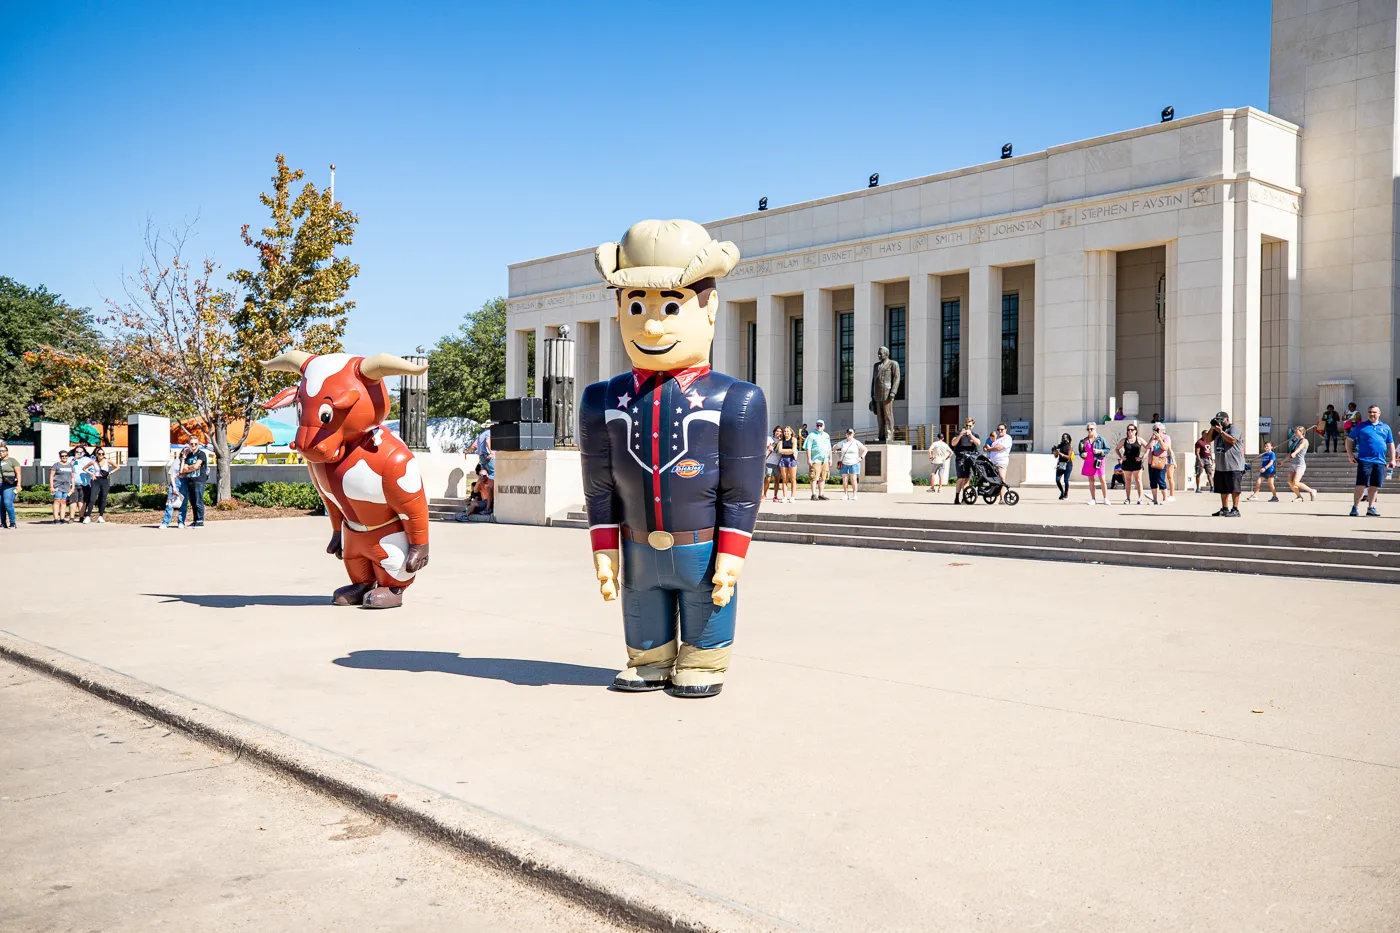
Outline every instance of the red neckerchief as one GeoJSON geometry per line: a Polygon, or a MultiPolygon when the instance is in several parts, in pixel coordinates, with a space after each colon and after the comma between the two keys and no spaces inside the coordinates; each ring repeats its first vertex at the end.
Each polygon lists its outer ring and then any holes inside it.
{"type": "Polygon", "coordinates": [[[711,368],[708,364],[704,364],[675,371],[660,371],[644,370],[634,367],[632,371],[634,382],[634,392],[639,392],[645,381],[653,376],[659,376],[663,379],[668,377],[676,380],[682,392],[688,391],[693,383],[699,378],[710,373],[711,368]]]}

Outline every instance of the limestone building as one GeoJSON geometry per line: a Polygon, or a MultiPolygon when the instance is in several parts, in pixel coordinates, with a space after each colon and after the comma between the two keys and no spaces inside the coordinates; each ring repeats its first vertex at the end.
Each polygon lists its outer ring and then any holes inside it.
{"type": "MultiPolygon", "coordinates": [[[[1273,7],[1269,114],[1249,107],[1214,111],[952,171],[705,223],[712,236],[737,242],[744,260],[722,284],[714,365],[763,386],[774,422],[871,429],[869,376],[878,346],[887,345],[906,371],[895,420],[902,425],[951,424],[970,414],[982,425],[1029,420],[1037,450],[1057,441],[1062,427],[1104,419],[1110,400],[1137,391],[1143,420],[1160,411],[1169,422],[1204,422],[1224,408],[1245,425],[1251,452],[1261,443],[1260,418],[1271,419],[1276,442],[1290,424],[1311,423],[1327,400],[1377,404],[1392,418],[1400,405],[1397,341],[1396,0],[1276,0],[1273,7]]],[[[577,340],[578,387],[628,367],[617,337],[615,300],[599,281],[587,248],[509,266],[507,393],[524,394],[530,333],[537,346],[567,323],[577,340]]]]}

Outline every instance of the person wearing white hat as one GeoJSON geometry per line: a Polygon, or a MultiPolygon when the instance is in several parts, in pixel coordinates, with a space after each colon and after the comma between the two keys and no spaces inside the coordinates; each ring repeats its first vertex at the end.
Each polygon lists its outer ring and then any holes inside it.
{"type": "Polygon", "coordinates": [[[762,485],[767,413],[763,392],[756,386],[710,369],[709,360],[719,302],[715,282],[735,267],[740,255],[733,243],[714,241],[701,225],[686,220],[646,220],[631,226],[620,242],[602,244],[595,253],[595,266],[617,297],[619,331],[633,369],[586,388],[580,404],[580,452],[595,571],[604,600],[622,599],[628,666],[614,678],[614,689],[635,692],[663,689],[677,697],[711,697],[721,692],[733,644],[738,582],[756,520],[762,485]]]}

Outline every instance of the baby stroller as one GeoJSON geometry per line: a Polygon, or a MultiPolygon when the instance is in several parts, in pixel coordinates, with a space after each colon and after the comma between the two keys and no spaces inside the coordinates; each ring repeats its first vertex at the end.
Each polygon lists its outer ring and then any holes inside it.
{"type": "Polygon", "coordinates": [[[996,467],[988,456],[978,453],[973,461],[967,486],[962,490],[961,497],[963,504],[974,504],[979,494],[988,505],[995,502],[1003,489],[1005,489],[1004,501],[1009,505],[1016,505],[1019,501],[1019,494],[1010,488],[1002,480],[996,467]]]}

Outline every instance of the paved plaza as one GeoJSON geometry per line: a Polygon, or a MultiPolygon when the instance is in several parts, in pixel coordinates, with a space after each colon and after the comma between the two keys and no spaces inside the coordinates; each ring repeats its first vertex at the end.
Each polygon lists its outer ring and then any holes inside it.
{"type": "Polygon", "coordinates": [[[116,933],[253,929],[266,933],[296,933],[332,929],[403,933],[448,929],[480,933],[608,933],[616,928],[557,899],[454,856],[412,835],[237,760],[235,753],[202,745],[182,734],[13,663],[0,660],[0,687],[5,696],[0,759],[0,833],[6,882],[0,886],[0,930],[29,932],[91,930],[116,933]]]}
{"type": "MultiPolygon", "coordinates": [[[[432,560],[402,610],[379,613],[325,606],[325,595],[344,581],[337,563],[321,553],[328,533],[323,518],[221,523],[174,534],[128,526],[81,529],[32,525],[0,538],[8,582],[3,630],[129,675],[463,800],[542,832],[802,930],[1387,930],[1400,914],[1400,644],[1393,608],[1400,591],[1389,586],[854,549],[756,543],[741,588],[738,643],[726,693],[708,702],[606,690],[623,657],[619,609],[597,599],[583,530],[435,523],[432,560]]],[[[1015,508],[972,507],[974,516],[1045,509],[1073,523],[1123,510],[1031,502],[1015,508]]],[[[1153,520],[1207,524],[1205,496],[1187,496],[1175,514],[1156,509],[1153,520]]],[[[1395,532],[1400,511],[1355,533],[1395,532]]],[[[15,741],[10,717],[0,716],[0,747],[15,741]]],[[[900,508],[900,496],[872,501],[871,508],[900,508]]],[[[1273,522],[1262,507],[1238,523],[1273,522]]]]}

